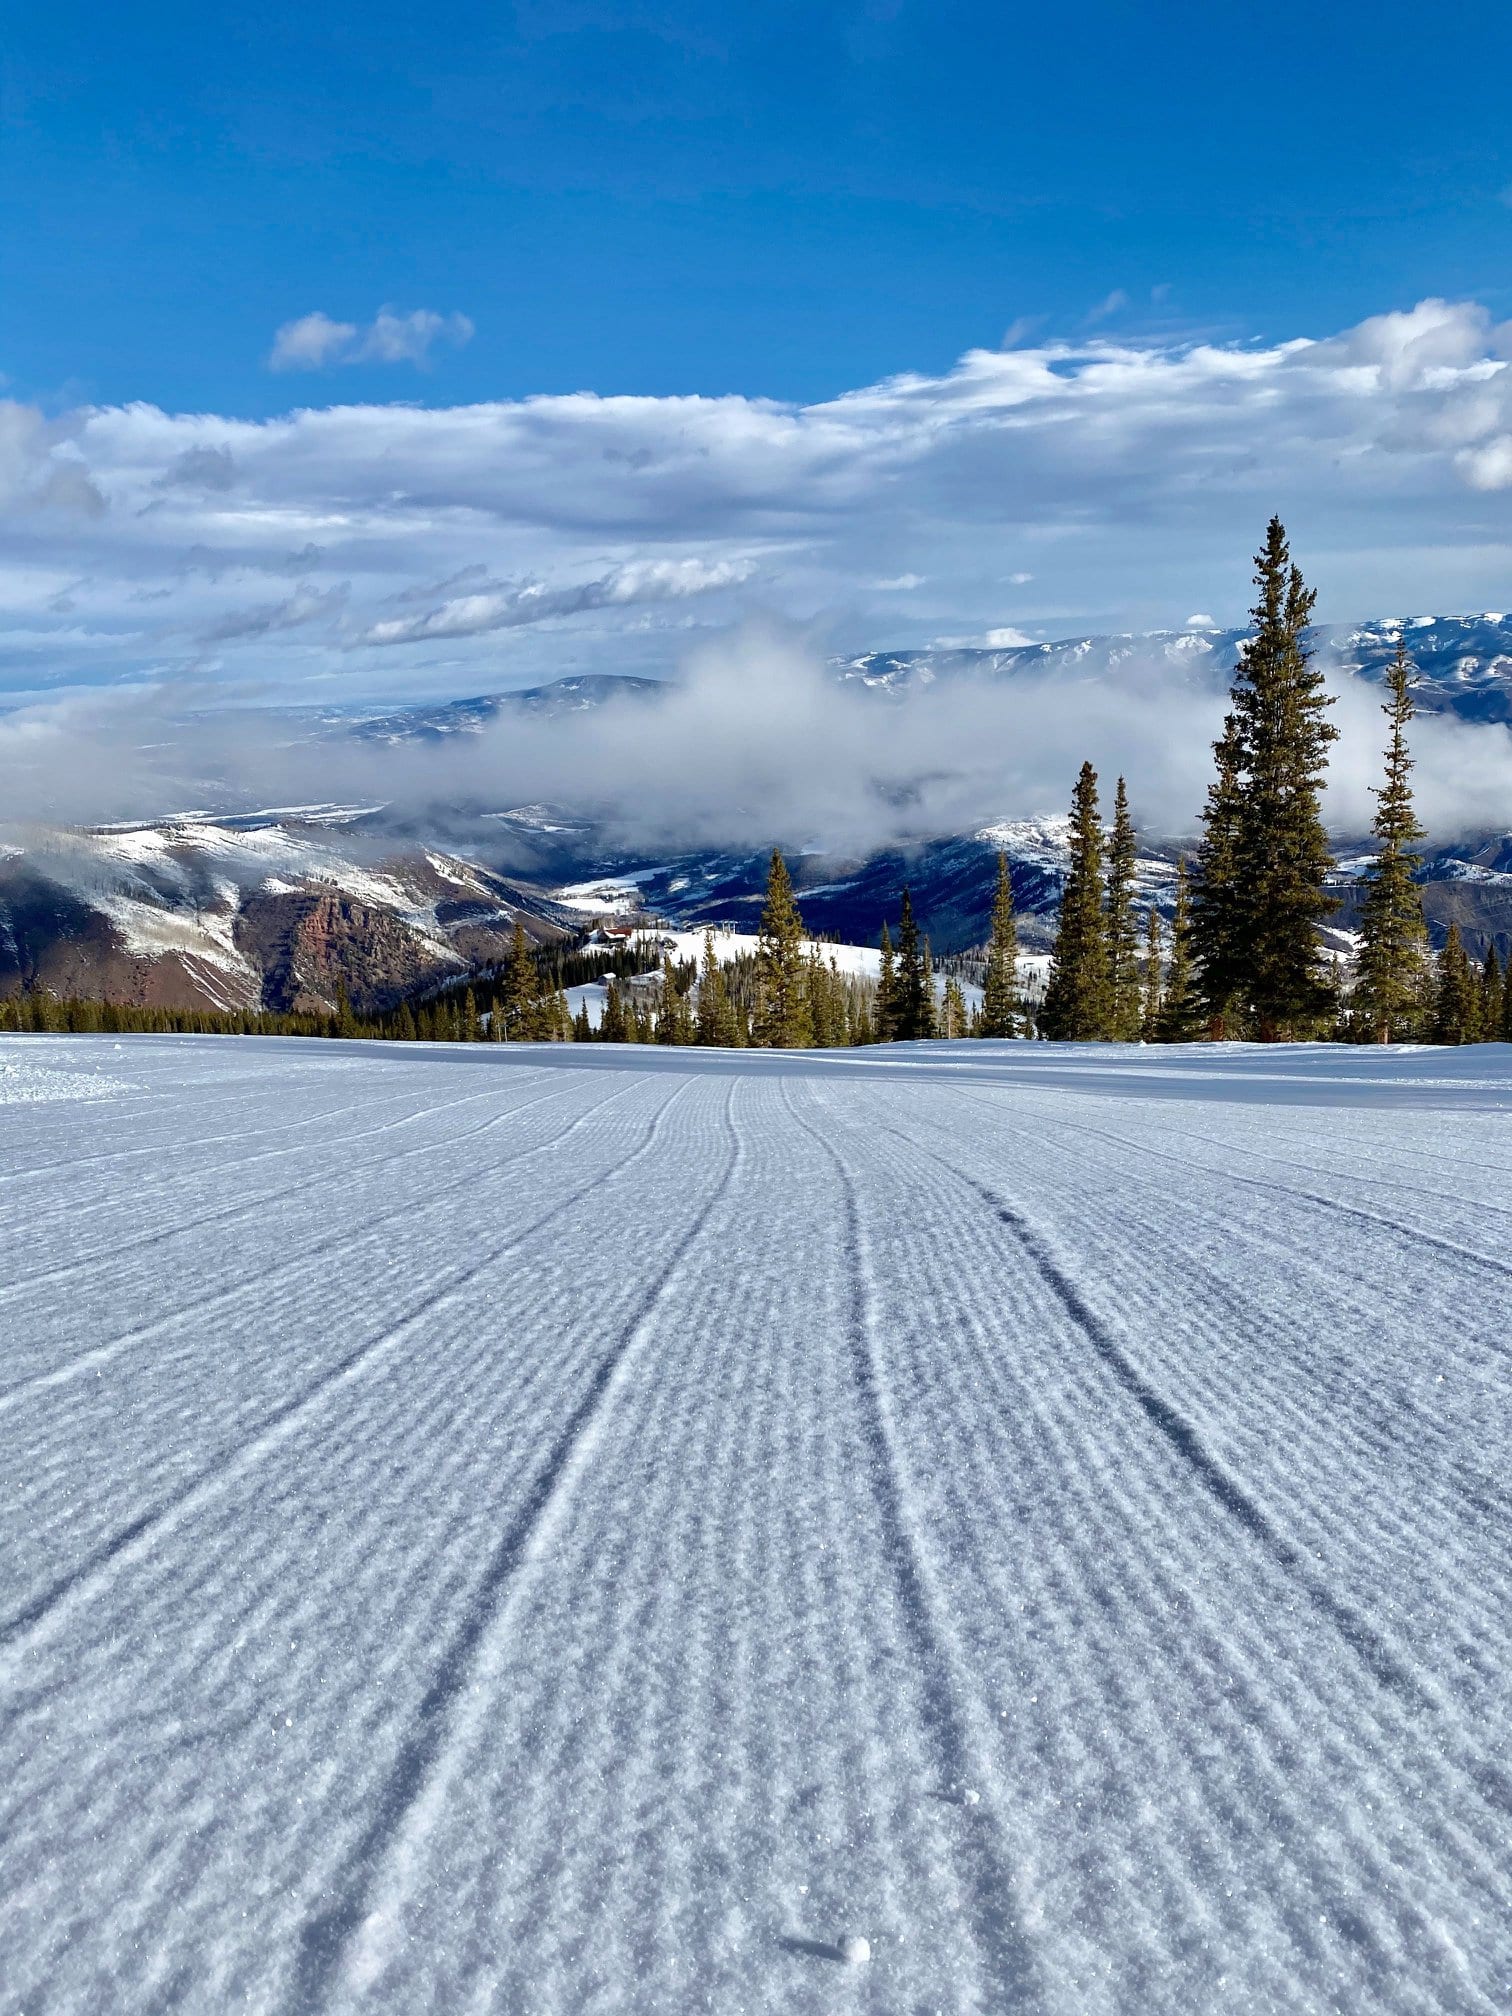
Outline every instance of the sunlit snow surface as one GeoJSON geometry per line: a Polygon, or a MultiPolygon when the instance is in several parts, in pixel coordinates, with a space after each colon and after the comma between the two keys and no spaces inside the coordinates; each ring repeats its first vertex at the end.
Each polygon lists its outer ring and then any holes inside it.
{"type": "Polygon", "coordinates": [[[7,2011],[583,2011],[1505,2012],[1512,2004],[1511,1518],[1512,1052],[1090,1051],[970,1044],[796,1059],[658,1051],[17,1037],[0,1041],[0,1540],[0,2006],[7,2011]]]}

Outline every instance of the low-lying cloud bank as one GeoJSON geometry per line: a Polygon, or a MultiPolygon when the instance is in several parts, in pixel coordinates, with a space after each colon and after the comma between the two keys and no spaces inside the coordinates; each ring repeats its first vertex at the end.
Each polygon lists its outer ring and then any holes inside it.
{"type": "MultiPolygon", "coordinates": [[[[956,637],[1178,626],[1193,608],[1236,622],[1249,598],[1249,556],[1272,509],[1283,513],[1325,619],[1499,605],[1512,561],[1512,336],[1477,304],[1427,301],[1322,340],[1132,345],[1108,339],[969,353],[942,375],[904,374],[809,407],[750,397],[549,396],[447,409],[408,405],[308,407],[264,423],[136,405],[49,414],[0,401],[0,694],[34,695],[131,678],[195,677],[221,692],[263,690],[286,699],[461,694],[587,670],[671,671],[695,629],[723,629],[755,607],[821,626],[834,647],[853,651],[956,637]]],[[[379,336],[309,317],[284,347],[324,359],[379,336]]]]}
{"type": "MultiPolygon", "coordinates": [[[[441,839],[460,815],[546,801],[592,820],[608,844],[641,855],[783,842],[857,853],[1064,808],[1079,763],[1090,756],[1108,783],[1126,774],[1138,819],[1152,837],[1182,837],[1195,831],[1225,700],[1221,682],[1154,657],[1126,659],[1112,675],[1083,679],[1022,674],[989,683],[953,678],[890,697],[835,683],[812,650],[790,633],[748,630],[693,654],[683,682],[649,703],[628,698],[557,718],[505,715],[479,734],[401,745],[310,735],[273,715],[215,713],[184,718],[194,695],[178,690],[32,710],[0,720],[0,804],[12,819],[60,822],[157,817],[176,809],[223,810],[335,801],[387,805],[414,815],[417,829],[441,839]]],[[[1512,738],[1504,728],[1422,716],[1413,733],[1420,807],[1437,840],[1512,825],[1512,738]]],[[[1379,690],[1347,677],[1336,684],[1339,739],[1330,774],[1328,816],[1335,830],[1359,835],[1370,826],[1383,732],[1379,690]]]]}

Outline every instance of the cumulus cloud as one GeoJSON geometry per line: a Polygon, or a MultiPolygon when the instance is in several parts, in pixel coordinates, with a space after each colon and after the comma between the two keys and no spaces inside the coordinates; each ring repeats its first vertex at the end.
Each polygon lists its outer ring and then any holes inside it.
{"type": "MultiPolygon", "coordinates": [[[[222,624],[220,677],[307,697],[412,695],[538,681],[568,670],[670,671],[692,624],[728,626],[752,600],[796,622],[819,624],[837,649],[901,648],[1003,628],[1046,637],[1179,626],[1194,607],[1230,625],[1250,601],[1250,556],[1273,509],[1283,513],[1326,620],[1369,616],[1404,599],[1439,612],[1497,604],[1512,564],[1512,340],[1483,307],[1432,299],[1330,336],[1257,343],[1123,343],[1106,334],[967,353],[947,372],[902,374],[807,406],[745,397],[552,395],[455,407],[327,404],[260,421],[165,413],[144,403],[45,415],[0,404],[0,684],[14,690],[199,669],[205,636],[222,624]],[[321,593],[349,583],[343,619],[329,634],[230,623],[267,600],[267,576],[293,574],[321,593]]],[[[365,351],[402,358],[466,333],[459,321],[387,311],[367,326],[307,316],[280,333],[291,361],[335,363],[365,351]]]]}
{"type": "Polygon", "coordinates": [[[267,362],[274,371],[315,370],[334,364],[379,363],[410,363],[424,368],[434,345],[439,342],[460,348],[476,333],[471,319],[459,313],[444,315],[424,309],[403,313],[384,306],[369,325],[338,322],[318,310],[283,324],[278,330],[267,362]]]}
{"type": "Polygon", "coordinates": [[[349,353],[358,336],[356,324],[337,322],[318,310],[285,323],[278,329],[268,361],[274,371],[318,369],[349,353]]]}

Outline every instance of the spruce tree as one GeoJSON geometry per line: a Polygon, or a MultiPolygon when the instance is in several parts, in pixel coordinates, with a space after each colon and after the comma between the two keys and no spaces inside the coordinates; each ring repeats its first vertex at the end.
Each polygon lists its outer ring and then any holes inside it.
{"type": "Polygon", "coordinates": [[[599,1040],[606,1042],[623,1043],[633,1039],[619,982],[612,976],[607,983],[605,1005],[598,1032],[599,1040]]]}
{"type": "Polygon", "coordinates": [[[975,1034],[990,1038],[1012,1038],[1019,1034],[1017,994],[1017,937],[1011,878],[1005,852],[998,852],[998,873],[992,915],[982,1007],[975,1034]]]}
{"type": "Polygon", "coordinates": [[[1355,1000],[1374,1041],[1385,1043],[1410,1032],[1424,997],[1428,942],[1420,889],[1412,877],[1422,858],[1412,848],[1424,835],[1415,813],[1410,778],[1413,763],[1405,734],[1414,714],[1411,665],[1401,637],[1388,676],[1388,699],[1383,709],[1390,724],[1382,786],[1374,788],[1377,804],[1373,830],[1378,843],[1377,855],[1365,876],[1355,1000]]]}
{"type": "Polygon", "coordinates": [[[1071,862],[1062,895],[1050,977],[1038,1020],[1040,1034],[1053,1041],[1093,1041],[1106,1039],[1109,1020],[1107,946],[1104,926],[1102,876],[1103,839],[1098,800],[1097,775],[1089,761],[1083,763],[1074,792],[1070,825],[1071,862]]]}
{"type": "Polygon", "coordinates": [[[1190,886],[1187,862],[1184,857],[1178,861],[1176,888],[1161,1009],[1157,1034],[1159,1041],[1181,1042],[1194,1040],[1200,1031],[1201,1004],[1195,996],[1191,941],[1190,886]]]}
{"type": "Polygon", "coordinates": [[[796,1048],[809,1046],[812,1040],[803,949],[804,929],[787,868],[779,848],[772,852],[756,957],[756,1009],[753,1039],[757,1047],[796,1048]]]}
{"type": "Polygon", "coordinates": [[[1476,1041],[1491,1042],[1498,1040],[1503,1014],[1503,984],[1501,971],[1493,942],[1488,941],[1479,979],[1476,1024],[1476,1041]]]}
{"type": "Polygon", "coordinates": [[[1160,913],[1152,902],[1147,908],[1141,1005],[1140,1034],[1142,1040],[1148,1042],[1157,1041],[1160,1027],[1163,997],[1162,975],[1163,971],[1162,927],[1160,913]]]}
{"type": "Polygon", "coordinates": [[[1457,923],[1450,923],[1438,963],[1438,976],[1431,1039],[1439,1044],[1458,1045],[1473,1040],[1478,1002],[1476,980],[1465,951],[1457,923]]]}
{"type": "Polygon", "coordinates": [[[514,920],[510,955],[506,971],[504,1002],[505,1035],[512,1040],[531,1040],[537,1033],[538,974],[521,919],[517,914],[514,920]]]}
{"type": "Polygon", "coordinates": [[[894,1040],[896,1032],[897,998],[897,983],[894,953],[888,926],[884,920],[880,934],[880,955],[879,976],[873,1012],[874,1040],[880,1043],[894,1040]]]}
{"type": "Polygon", "coordinates": [[[1220,1041],[1241,1034],[1248,921],[1244,906],[1240,865],[1242,798],[1237,717],[1230,713],[1215,747],[1216,768],[1202,816],[1204,830],[1192,879],[1188,945],[1194,969],[1190,988],[1201,1008],[1212,1039],[1220,1041]]]}
{"type": "Polygon", "coordinates": [[[1496,1040],[1507,1043],[1512,1043],[1512,945],[1509,945],[1506,966],[1504,970],[1502,1002],[1502,1016],[1496,1040]]]}
{"type": "Polygon", "coordinates": [[[1108,970],[1108,1036],[1117,1041],[1136,1041],[1140,1031],[1141,1007],[1137,928],[1133,900],[1137,847],[1135,831],[1129,814],[1125,779],[1117,778],[1114,820],[1109,842],[1105,909],[1108,970]]]}
{"type": "Polygon", "coordinates": [[[696,1042],[707,1047],[731,1047],[735,1040],[733,1014],[723,971],[717,958],[712,930],[705,931],[699,978],[696,1021],[696,1042]]]}
{"type": "Polygon", "coordinates": [[[892,1018],[894,1036],[901,1041],[921,1040],[933,1034],[933,998],[928,951],[919,931],[913,908],[910,889],[905,884],[901,893],[898,939],[896,988],[892,1018]]]}
{"type": "Polygon", "coordinates": [[[940,1035],[947,1040],[956,1040],[968,1034],[968,1018],[965,1000],[959,981],[952,975],[946,978],[940,1018],[940,1035]]]}
{"type": "Polygon", "coordinates": [[[1321,815],[1320,796],[1330,744],[1338,737],[1326,714],[1331,702],[1306,640],[1316,599],[1291,559],[1282,522],[1273,517],[1256,564],[1257,601],[1231,693],[1240,792],[1234,893],[1238,906],[1238,996],[1254,1033],[1263,1041],[1306,1036],[1332,1008],[1334,997],[1316,927],[1337,908],[1324,886],[1333,864],[1321,815]]]}

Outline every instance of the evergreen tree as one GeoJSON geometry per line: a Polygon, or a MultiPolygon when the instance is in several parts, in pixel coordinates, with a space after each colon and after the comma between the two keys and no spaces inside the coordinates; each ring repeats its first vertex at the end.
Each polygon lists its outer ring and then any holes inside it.
{"type": "Polygon", "coordinates": [[[901,896],[895,993],[891,1020],[896,1040],[907,1041],[923,1039],[933,1035],[933,999],[928,952],[917,926],[909,888],[904,884],[901,896]]]}
{"type": "Polygon", "coordinates": [[[1458,925],[1451,922],[1438,962],[1438,980],[1434,1008],[1432,1040],[1440,1044],[1457,1045],[1473,1040],[1478,1006],[1476,979],[1464,949],[1458,925]]]}
{"type": "Polygon", "coordinates": [[[737,1041],[734,1013],[723,971],[717,958],[712,930],[706,930],[699,978],[695,1040],[701,1045],[716,1047],[732,1047],[737,1041]]]}
{"type": "Polygon", "coordinates": [[[353,1013],[346,981],[343,979],[338,982],[336,993],[336,1012],[337,1034],[344,1039],[354,1038],[357,1033],[356,1019],[353,1013]]]}
{"type": "Polygon", "coordinates": [[[880,1043],[894,1040],[897,1010],[897,985],[895,961],[891,937],[885,920],[880,935],[880,970],[873,1011],[874,1040],[880,1043]]]}
{"type": "Polygon", "coordinates": [[[1017,990],[1017,937],[1011,878],[1005,852],[998,852],[998,874],[992,914],[982,1009],[973,1033],[986,1038],[1012,1038],[1019,1034],[1017,990]]]}
{"type": "Polygon", "coordinates": [[[1498,1040],[1503,1014],[1503,984],[1501,971],[1493,943],[1488,942],[1479,979],[1476,1026],[1476,1041],[1491,1042],[1498,1040]]]}
{"type": "Polygon", "coordinates": [[[461,1040],[468,1041],[476,1040],[478,1033],[478,1017],[475,996],[472,988],[469,984],[464,990],[461,1006],[459,1035],[461,1040]]]}
{"type": "Polygon", "coordinates": [[[1496,1039],[1506,1043],[1512,1043],[1512,945],[1509,945],[1507,960],[1503,981],[1502,1016],[1496,1039]]]}
{"type": "Polygon", "coordinates": [[[1384,707],[1389,726],[1383,785],[1374,788],[1377,804],[1373,830],[1379,847],[1374,861],[1366,873],[1355,1001],[1374,1041],[1384,1043],[1408,1033],[1424,999],[1428,944],[1420,889],[1412,877],[1422,858],[1412,848],[1424,834],[1415,814],[1410,777],[1413,764],[1405,733],[1414,715],[1412,669],[1401,637],[1388,676],[1388,699],[1384,707]]]}
{"type": "Polygon", "coordinates": [[[1273,516],[1256,567],[1257,603],[1232,690],[1232,718],[1240,789],[1235,882],[1238,999],[1261,1041],[1306,1035],[1331,1010],[1333,995],[1316,928],[1337,906],[1326,892],[1326,878],[1333,865],[1321,816],[1320,797],[1329,747],[1338,732],[1327,720],[1329,697],[1306,641],[1315,599],[1290,557],[1283,526],[1273,516]]]}
{"type": "Polygon", "coordinates": [[[1239,737],[1236,717],[1230,713],[1215,747],[1216,771],[1202,815],[1204,829],[1191,888],[1187,946],[1193,969],[1187,991],[1206,1018],[1210,1035],[1219,1042],[1242,1033],[1242,1004],[1248,923],[1244,909],[1240,868],[1242,792],[1239,770],[1239,737]]]}
{"type": "Polygon", "coordinates": [[[803,948],[804,930],[787,868],[779,848],[772,852],[756,957],[756,1009],[753,1039],[757,1047],[795,1048],[808,1046],[812,1040],[803,948]]]}
{"type": "Polygon", "coordinates": [[[1190,881],[1187,861],[1182,857],[1178,862],[1176,888],[1158,1037],[1163,1042],[1193,1041],[1200,1033],[1201,1005],[1196,996],[1193,970],[1190,909],[1190,881]]]}
{"type": "Polygon", "coordinates": [[[1108,1029],[1108,963],[1102,900],[1103,837],[1098,804],[1097,776],[1090,762],[1083,762],[1073,797],[1070,833],[1071,861],[1062,897],[1049,983],[1038,1018],[1039,1033],[1051,1040],[1076,1041],[1105,1040],[1108,1029]]]}
{"type": "Polygon", "coordinates": [[[1108,1035],[1115,1041],[1134,1041],[1140,1033],[1141,997],[1138,954],[1138,936],[1133,900],[1137,847],[1135,830],[1129,814],[1125,780],[1119,776],[1116,787],[1114,821],[1109,843],[1105,910],[1108,970],[1108,1035]]]}
{"type": "Polygon", "coordinates": [[[1147,908],[1141,1006],[1140,1037],[1147,1042],[1158,1041],[1163,1003],[1163,961],[1161,916],[1155,904],[1151,903],[1147,908]]]}
{"type": "Polygon", "coordinates": [[[504,998],[504,1033],[509,1040],[531,1040],[537,1033],[538,974],[520,917],[516,914],[513,927],[511,950],[506,972],[504,998]]]}
{"type": "Polygon", "coordinates": [[[670,954],[664,951],[661,964],[661,975],[657,999],[655,1041],[661,1045],[675,1045],[679,1042],[676,981],[671,962],[670,954]]]}
{"type": "Polygon", "coordinates": [[[617,978],[611,977],[607,984],[605,1005],[599,1028],[599,1041],[621,1043],[634,1040],[630,1027],[620,986],[617,978]]]}
{"type": "Polygon", "coordinates": [[[593,1031],[589,1015],[586,996],[580,1002],[573,1024],[573,1037],[575,1041],[586,1042],[593,1040],[593,1031]]]}
{"type": "Polygon", "coordinates": [[[954,1040],[966,1036],[968,1032],[968,1018],[965,1000],[959,981],[951,974],[945,982],[939,1033],[945,1040],[954,1040]]]}

